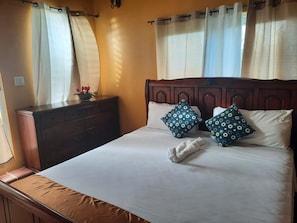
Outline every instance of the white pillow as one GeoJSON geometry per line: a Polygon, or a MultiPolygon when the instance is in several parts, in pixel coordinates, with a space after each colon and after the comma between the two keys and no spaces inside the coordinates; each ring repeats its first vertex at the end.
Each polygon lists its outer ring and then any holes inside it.
{"type": "MultiPolygon", "coordinates": [[[[157,129],[165,130],[169,131],[168,127],[167,127],[161,119],[163,117],[170,111],[174,108],[175,108],[176,104],[159,103],[151,101],[149,101],[148,108],[148,114],[147,127],[149,127],[157,129]]],[[[191,106],[192,109],[200,116],[201,116],[201,113],[198,107],[196,106],[191,106]]],[[[198,129],[198,125],[197,125],[188,132],[194,133],[192,132],[194,131],[195,133],[198,129]]]]}
{"type": "MultiPolygon", "coordinates": [[[[269,147],[280,148],[288,148],[290,145],[291,134],[292,122],[292,110],[249,110],[239,109],[243,116],[246,120],[256,131],[251,135],[240,139],[240,142],[244,142],[244,143],[260,145],[269,147]]],[[[214,116],[220,113],[226,109],[221,107],[215,107],[213,113],[214,116]]]]}

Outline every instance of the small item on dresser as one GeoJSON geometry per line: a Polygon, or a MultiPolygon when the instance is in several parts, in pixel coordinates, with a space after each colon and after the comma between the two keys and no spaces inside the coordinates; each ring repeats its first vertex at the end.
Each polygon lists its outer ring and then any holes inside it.
{"type": "Polygon", "coordinates": [[[94,98],[96,94],[95,93],[91,93],[90,90],[90,86],[82,86],[81,88],[77,88],[76,91],[78,92],[73,95],[78,95],[80,100],[83,101],[89,101],[93,96],[94,98]]]}
{"type": "Polygon", "coordinates": [[[205,143],[205,141],[199,137],[199,138],[192,140],[193,139],[185,141],[179,144],[177,147],[171,148],[168,151],[168,155],[169,159],[173,162],[179,163],[192,154],[200,150],[201,148],[205,143]]]}

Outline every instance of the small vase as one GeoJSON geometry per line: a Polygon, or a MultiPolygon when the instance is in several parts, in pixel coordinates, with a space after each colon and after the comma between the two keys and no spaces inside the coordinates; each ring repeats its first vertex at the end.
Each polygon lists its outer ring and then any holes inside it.
{"type": "Polygon", "coordinates": [[[92,97],[92,95],[90,94],[82,94],[78,95],[81,102],[85,102],[90,100],[92,97]]]}

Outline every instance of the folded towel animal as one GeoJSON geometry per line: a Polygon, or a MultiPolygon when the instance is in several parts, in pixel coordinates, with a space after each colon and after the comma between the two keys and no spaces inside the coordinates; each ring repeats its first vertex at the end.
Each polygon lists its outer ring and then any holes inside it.
{"type": "Polygon", "coordinates": [[[182,161],[190,155],[200,150],[201,146],[205,144],[205,141],[199,137],[199,138],[192,140],[188,140],[181,143],[176,147],[168,149],[168,156],[171,161],[177,163],[182,161]]]}

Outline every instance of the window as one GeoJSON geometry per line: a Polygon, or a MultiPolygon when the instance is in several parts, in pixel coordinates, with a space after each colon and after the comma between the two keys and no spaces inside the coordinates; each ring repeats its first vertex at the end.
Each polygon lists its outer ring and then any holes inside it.
{"type": "Polygon", "coordinates": [[[242,3],[235,3],[233,7],[221,6],[215,10],[207,9],[205,13],[199,12],[193,13],[185,18],[185,16],[177,16],[166,20],[162,19],[157,20],[155,24],[157,53],[157,57],[158,79],[169,79],[189,77],[201,77],[228,76],[239,77],[241,74],[241,66],[243,51],[246,16],[246,13],[242,12],[242,3]]]}
{"type": "Polygon", "coordinates": [[[94,34],[87,19],[83,16],[68,16],[68,10],[65,8],[58,9],[51,7],[44,3],[39,3],[33,5],[32,14],[32,32],[33,76],[34,86],[35,104],[40,105],[61,102],[75,99],[74,92],[81,86],[89,85],[92,91],[97,91],[99,83],[100,73],[98,48],[94,34]]]}
{"type": "MultiPolygon", "coordinates": [[[[72,40],[68,17],[66,9],[57,10],[43,3],[38,3],[38,6],[34,6],[32,9],[32,30],[33,78],[34,84],[35,104],[38,105],[62,102],[68,100],[70,95],[71,80],[73,75],[75,75],[74,64],[74,54],[72,44],[72,40]]],[[[79,82],[74,84],[78,86],[79,82]]],[[[74,87],[73,92],[75,92],[74,87]]]]}
{"type": "Polygon", "coordinates": [[[11,149],[11,139],[10,130],[8,122],[7,111],[6,113],[5,99],[3,89],[1,73],[0,74],[0,164],[2,164],[10,160],[13,156],[11,149]]]}

